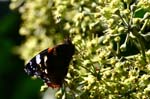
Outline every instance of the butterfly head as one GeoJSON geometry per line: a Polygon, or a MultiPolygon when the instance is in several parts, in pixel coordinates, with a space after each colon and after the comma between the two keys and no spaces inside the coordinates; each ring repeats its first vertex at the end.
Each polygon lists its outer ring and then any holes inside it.
{"type": "Polygon", "coordinates": [[[70,53],[71,57],[75,52],[75,46],[76,45],[72,44],[72,41],[70,37],[69,37],[64,40],[64,44],[68,45],[67,52],[70,53]]]}

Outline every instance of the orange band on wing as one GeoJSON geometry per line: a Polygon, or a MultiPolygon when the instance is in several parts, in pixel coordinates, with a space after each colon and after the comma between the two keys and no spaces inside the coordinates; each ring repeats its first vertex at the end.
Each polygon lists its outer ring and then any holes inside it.
{"type": "Polygon", "coordinates": [[[53,49],[54,48],[48,48],[48,53],[50,53],[53,49]]]}
{"type": "Polygon", "coordinates": [[[47,83],[48,87],[50,87],[54,89],[55,88],[60,88],[61,86],[57,84],[51,83],[47,83]]]}

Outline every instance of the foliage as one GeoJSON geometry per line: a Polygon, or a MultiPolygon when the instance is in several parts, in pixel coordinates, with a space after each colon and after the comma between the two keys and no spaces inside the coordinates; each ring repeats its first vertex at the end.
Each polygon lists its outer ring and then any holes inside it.
{"type": "Polygon", "coordinates": [[[25,0],[27,1],[19,0],[12,0],[10,7],[13,9],[18,8],[22,16],[22,25],[20,29],[20,34],[25,36],[26,40],[19,49],[21,57],[26,60],[30,59],[36,52],[45,48],[57,42],[64,37],[69,34],[72,38],[73,42],[76,47],[76,53],[70,66],[66,81],[62,90],[59,90],[56,96],[59,99],[63,98],[72,99],[73,96],[76,99],[130,99],[144,99],[150,97],[150,52],[149,48],[150,36],[149,29],[150,31],[150,9],[150,2],[147,0],[31,0],[25,0]]]}
{"type": "Polygon", "coordinates": [[[38,99],[39,95],[40,85],[42,82],[39,82],[39,83],[31,79],[27,78],[28,77],[25,73],[23,69],[24,63],[24,61],[19,58],[19,55],[17,55],[13,52],[17,52],[16,48],[15,50],[15,47],[20,45],[21,44],[21,40],[23,40],[23,37],[19,35],[20,34],[18,32],[21,19],[20,21],[20,15],[18,12],[10,10],[9,7],[9,2],[5,1],[0,1],[0,10],[1,8],[0,17],[0,86],[1,92],[0,90],[1,99],[38,99]],[[32,86],[33,90],[29,91],[32,86]]]}

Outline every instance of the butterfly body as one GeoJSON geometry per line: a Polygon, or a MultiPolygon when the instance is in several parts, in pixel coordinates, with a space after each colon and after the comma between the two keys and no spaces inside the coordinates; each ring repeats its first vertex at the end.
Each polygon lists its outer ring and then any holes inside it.
{"type": "Polygon", "coordinates": [[[32,76],[36,76],[42,79],[48,86],[53,88],[57,87],[61,87],[65,77],[67,75],[69,64],[75,51],[75,47],[71,42],[71,41],[67,39],[63,44],[57,45],[56,46],[52,48],[48,48],[44,50],[30,60],[25,67],[25,71],[28,75],[32,76]]]}

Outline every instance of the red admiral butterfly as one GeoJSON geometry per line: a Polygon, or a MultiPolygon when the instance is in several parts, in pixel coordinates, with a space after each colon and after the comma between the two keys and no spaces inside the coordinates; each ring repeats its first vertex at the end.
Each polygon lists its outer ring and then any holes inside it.
{"type": "Polygon", "coordinates": [[[48,86],[53,88],[57,88],[61,87],[64,81],[65,76],[66,76],[68,71],[68,67],[73,55],[74,55],[75,51],[75,47],[72,43],[70,39],[66,39],[63,44],[57,45],[52,48],[48,48],[44,50],[34,57],[26,64],[25,69],[24,69],[27,74],[31,76],[36,76],[42,79],[48,86]]]}

